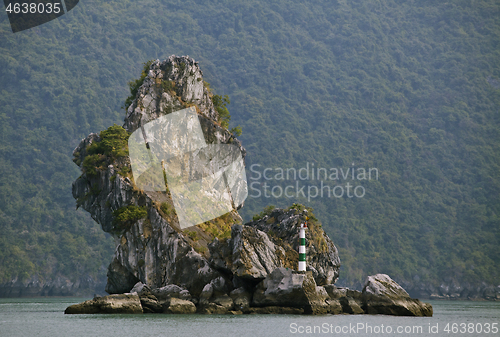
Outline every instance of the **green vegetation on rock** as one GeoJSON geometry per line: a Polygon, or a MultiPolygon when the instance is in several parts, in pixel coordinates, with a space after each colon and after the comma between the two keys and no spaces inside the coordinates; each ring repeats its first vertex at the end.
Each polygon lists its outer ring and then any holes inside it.
{"type": "Polygon", "coordinates": [[[252,219],[254,221],[258,220],[262,218],[267,215],[270,215],[273,210],[273,209],[277,208],[273,205],[269,205],[265,207],[263,211],[258,214],[254,215],[252,219]]]}
{"type": "Polygon", "coordinates": [[[120,158],[128,156],[128,143],[129,133],[122,127],[115,124],[106,130],[100,132],[100,136],[101,140],[93,143],[86,148],[87,154],[84,159],[83,164],[84,172],[90,176],[96,175],[98,169],[102,169],[116,160],[120,158]]]}
{"type": "Polygon", "coordinates": [[[231,237],[231,228],[236,222],[232,215],[232,213],[230,212],[212,220],[203,223],[196,226],[201,229],[210,236],[211,240],[210,241],[217,237],[220,240],[226,239],[231,237]]]}
{"type": "Polygon", "coordinates": [[[231,103],[230,102],[228,95],[221,96],[219,95],[213,95],[212,97],[212,101],[214,105],[214,107],[218,113],[219,115],[219,121],[223,127],[227,129],[229,126],[229,122],[231,118],[231,117],[226,105],[231,103]]]}
{"type": "Polygon", "coordinates": [[[173,213],[175,212],[174,208],[169,204],[165,202],[162,202],[160,206],[160,210],[165,214],[163,215],[169,216],[173,213]]]}
{"type": "Polygon", "coordinates": [[[117,158],[128,156],[128,142],[129,134],[123,127],[116,125],[111,126],[106,130],[100,132],[101,141],[92,144],[87,148],[88,154],[102,154],[113,159],[119,159],[117,158]]]}
{"type": "Polygon", "coordinates": [[[135,221],[147,217],[147,210],[145,206],[140,206],[130,205],[128,206],[122,207],[118,209],[113,212],[115,227],[120,231],[125,229],[135,221]]]}
{"type": "MultiPolygon", "coordinates": [[[[230,111],[228,111],[227,104],[230,104],[230,101],[228,95],[220,96],[222,95],[212,95],[211,99],[214,105],[215,110],[218,112],[219,117],[219,121],[222,127],[229,129],[229,123],[231,119],[230,111]]],[[[240,125],[230,129],[230,132],[239,137],[242,135],[242,129],[240,125]]],[[[210,90],[209,83],[205,82],[206,87],[210,90]]]]}
{"type": "Polygon", "coordinates": [[[132,103],[135,98],[140,87],[143,83],[148,73],[148,71],[153,60],[151,60],[144,63],[143,64],[143,68],[141,74],[141,76],[137,79],[128,82],[130,92],[130,96],[127,97],[125,101],[124,107],[125,111],[132,103]]]}

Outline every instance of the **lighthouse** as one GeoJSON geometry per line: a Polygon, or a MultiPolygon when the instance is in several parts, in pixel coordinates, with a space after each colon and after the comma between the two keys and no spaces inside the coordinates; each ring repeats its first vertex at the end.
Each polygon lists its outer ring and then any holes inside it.
{"type": "MultiPolygon", "coordinates": [[[[307,228],[307,221],[304,222],[305,223],[301,223],[299,233],[299,254],[298,271],[306,271],[306,250],[305,235],[305,231],[307,228]]],[[[306,219],[307,220],[307,216],[306,219]]]]}

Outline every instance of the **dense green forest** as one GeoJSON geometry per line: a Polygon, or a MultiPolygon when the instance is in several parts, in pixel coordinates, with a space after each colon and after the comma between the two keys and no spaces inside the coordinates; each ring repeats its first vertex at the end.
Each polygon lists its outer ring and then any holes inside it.
{"type": "Polygon", "coordinates": [[[242,125],[241,141],[247,150],[247,173],[254,188],[240,212],[247,221],[269,204],[286,207],[298,202],[310,205],[339,250],[342,264],[340,284],[358,285],[367,275],[383,271],[399,281],[437,284],[454,279],[460,282],[499,284],[500,252],[500,4],[495,0],[437,1],[318,0],[307,2],[295,0],[198,1],[190,0],[82,1],[68,14],[36,28],[13,34],[4,10],[0,18],[0,283],[17,277],[49,279],[58,275],[104,278],[115,244],[83,210],[75,210],[76,203],[71,194],[71,184],[80,172],[71,160],[73,150],[84,136],[123,122],[125,101],[129,93],[128,82],[140,76],[143,62],[175,54],[195,57],[215,93],[230,97],[231,127],[242,125]],[[264,195],[264,182],[274,188],[275,196],[288,185],[321,186],[317,177],[304,180],[276,177],[278,170],[313,166],[337,170],[377,168],[378,179],[360,180],[350,175],[323,181],[330,186],[363,185],[364,197],[277,197],[264,195]],[[256,179],[265,168],[272,168],[272,179],[256,179]]]}

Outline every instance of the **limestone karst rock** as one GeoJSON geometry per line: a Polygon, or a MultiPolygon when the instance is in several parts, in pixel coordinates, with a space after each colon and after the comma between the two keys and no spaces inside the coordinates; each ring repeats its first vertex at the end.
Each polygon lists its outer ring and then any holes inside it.
{"type": "MultiPolygon", "coordinates": [[[[305,313],[309,314],[383,312],[378,303],[389,303],[387,314],[406,314],[402,306],[416,315],[428,315],[428,310],[409,298],[389,297],[390,291],[399,287],[383,288],[377,285],[378,276],[366,287],[364,293],[340,289],[333,286],[339,275],[340,261],[337,249],[311,213],[304,206],[295,204],[287,209],[266,210],[252,222],[243,224],[236,208],[242,204],[233,202],[230,211],[218,217],[187,228],[182,228],[168,183],[168,179],[162,162],[163,175],[148,175],[154,180],[140,183],[134,179],[127,140],[132,132],[139,130],[147,123],[186,108],[197,112],[191,116],[201,127],[204,144],[230,144],[237,148],[243,159],[245,151],[241,144],[221,123],[197,63],[192,58],[171,56],[167,60],[148,63],[146,74],[128,108],[123,128],[114,126],[98,134],[94,133],[83,139],[74,152],[74,160],[83,173],[73,184],[73,194],[78,206],[88,211],[96,222],[115,239],[116,249],[108,269],[106,291],[112,295],[68,307],[67,313],[98,313],[103,312],[162,313],[305,313]],[[298,241],[299,227],[307,216],[311,216],[306,234],[307,248],[307,271],[302,273],[295,272],[298,265],[298,241]],[[140,186],[161,186],[159,190],[140,186]],[[364,299],[372,297],[374,302],[367,303],[364,299]]],[[[196,166],[206,161],[179,162],[188,176],[204,172],[205,168],[196,166]]],[[[228,188],[229,195],[240,191],[228,188]]],[[[209,193],[204,198],[214,198],[209,193]]]]}
{"type": "MultiPolygon", "coordinates": [[[[115,237],[117,246],[113,259],[108,269],[108,282],[106,288],[107,293],[127,293],[139,280],[154,289],[170,284],[176,284],[187,289],[194,295],[199,295],[204,286],[213,279],[221,276],[219,272],[213,269],[202,254],[204,246],[198,247],[198,252],[181,231],[175,216],[170,196],[166,192],[143,191],[137,189],[130,174],[130,159],[126,156],[101,161],[93,173],[88,171],[89,148],[94,144],[98,144],[104,140],[97,134],[89,134],[74,151],[74,161],[81,167],[83,174],[73,183],[73,195],[77,201],[77,205],[90,213],[94,220],[101,225],[102,229],[115,237]],[[117,222],[117,211],[126,210],[128,206],[132,210],[145,210],[145,216],[128,220],[124,223],[117,222]]],[[[145,122],[188,106],[196,106],[206,142],[210,144],[231,144],[239,147],[244,156],[245,151],[238,140],[218,123],[218,116],[211,99],[211,92],[203,85],[202,73],[197,64],[192,58],[172,56],[163,62],[155,61],[150,65],[147,75],[127,111],[124,127],[129,134],[137,129],[141,120],[145,122]]],[[[242,222],[237,212],[232,211],[227,221],[242,222]]]]}
{"type": "MultiPolygon", "coordinates": [[[[216,268],[225,272],[229,272],[240,279],[250,281],[257,281],[261,280],[278,267],[286,267],[296,270],[298,261],[298,238],[300,221],[304,221],[305,213],[292,208],[287,210],[275,209],[268,215],[244,225],[240,225],[232,227],[232,237],[222,242],[216,240],[209,245],[210,253],[210,263],[216,268]]],[[[337,249],[333,243],[318,225],[310,223],[306,236],[308,242],[307,265],[318,285],[332,284],[337,280],[340,264],[337,249]]]]}
{"type": "MultiPolygon", "coordinates": [[[[298,234],[296,226],[300,216],[296,210],[281,211],[247,226],[233,228],[232,240],[217,243],[217,249],[211,249],[212,258],[208,255],[207,246],[216,235],[210,233],[214,229],[193,227],[186,231],[180,229],[169,192],[140,190],[130,174],[131,164],[127,155],[115,156],[104,153],[96,153],[96,148],[110,141],[102,134],[89,134],[74,151],[74,161],[81,167],[82,175],[73,183],[73,195],[77,201],[77,206],[87,210],[105,231],[113,235],[117,243],[116,250],[108,269],[108,280],[106,288],[107,293],[126,293],[139,281],[154,289],[174,284],[188,290],[192,296],[198,297],[205,286],[215,279],[224,278],[233,287],[232,273],[238,278],[261,280],[278,266],[292,267],[297,257],[296,239],[298,234]],[[251,239],[252,235],[257,235],[262,242],[246,252],[241,245],[251,239]],[[231,254],[224,259],[231,259],[228,266],[216,257],[230,243],[231,254]],[[256,254],[265,259],[259,264],[254,258],[256,254]],[[231,270],[229,277],[225,270],[231,270]]],[[[192,58],[171,56],[165,61],[152,61],[143,82],[127,110],[124,126],[127,133],[135,132],[144,123],[189,106],[195,106],[206,144],[231,144],[239,148],[244,156],[245,151],[240,142],[226,129],[220,125],[217,111],[212,103],[210,90],[204,84],[202,73],[197,63],[192,58]]],[[[330,284],[336,280],[340,263],[336,249],[330,239],[322,231],[310,247],[310,265],[317,284],[330,284]]],[[[230,231],[232,225],[243,222],[235,209],[211,226],[221,226],[230,231]]]]}

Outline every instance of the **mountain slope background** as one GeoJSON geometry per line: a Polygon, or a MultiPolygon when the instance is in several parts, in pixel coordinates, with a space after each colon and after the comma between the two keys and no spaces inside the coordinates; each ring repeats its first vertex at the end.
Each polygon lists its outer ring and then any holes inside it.
{"type": "Polygon", "coordinates": [[[500,5],[495,1],[457,1],[445,3],[426,1],[312,1],[308,3],[292,0],[260,1],[82,1],[69,14],[38,27],[13,35],[5,11],[0,14],[0,282],[15,280],[52,279],[61,275],[73,280],[83,277],[103,279],[115,245],[83,210],[76,210],[70,184],[80,173],[71,160],[72,149],[90,132],[98,132],[115,123],[122,125],[129,81],[140,76],[143,62],[175,54],[195,57],[215,93],[230,96],[231,126],[241,125],[243,133],[240,139],[248,151],[246,159],[249,183],[256,183],[240,213],[247,220],[270,204],[285,208],[297,201],[312,207],[339,250],[342,266],[339,284],[359,287],[366,276],[381,271],[407,286],[451,284],[498,284],[500,212],[500,5]],[[264,182],[271,186],[320,186],[320,179],[280,179],[275,176],[279,169],[313,167],[318,168],[357,169],[377,168],[378,179],[364,180],[349,177],[323,181],[330,186],[363,185],[364,197],[277,197],[264,195],[264,182]],[[268,167],[273,179],[256,178],[268,167]]]}

